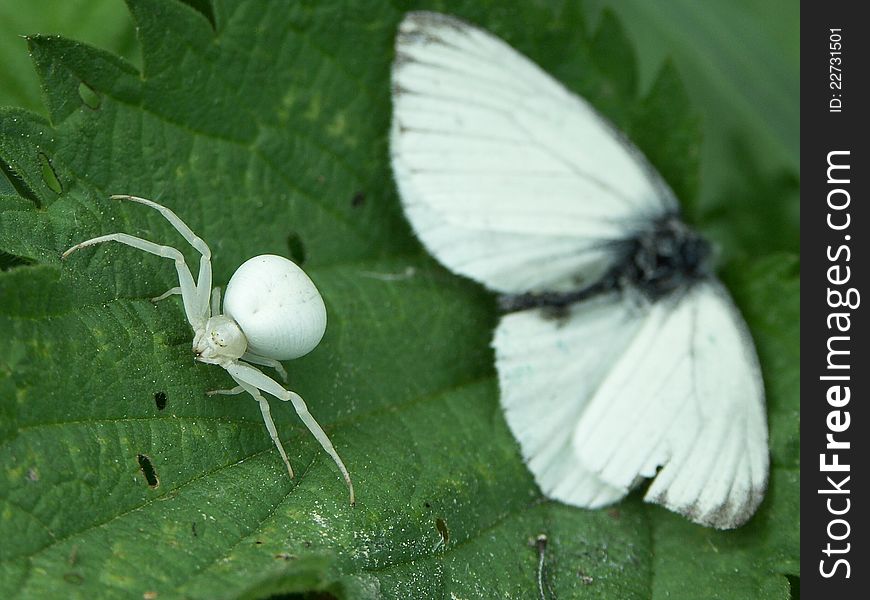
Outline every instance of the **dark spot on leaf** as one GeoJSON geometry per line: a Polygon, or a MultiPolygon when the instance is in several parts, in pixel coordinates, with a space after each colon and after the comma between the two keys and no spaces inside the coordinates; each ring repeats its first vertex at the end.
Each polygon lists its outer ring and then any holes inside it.
{"type": "Polygon", "coordinates": [[[63,189],[57,174],[52,165],[50,160],[46,154],[39,152],[38,155],[38,159],[40,163],[41,174],[44,182],[51,190],[58,194],[62,193],[63,189]]]}
{"type": "Polygon", "coordinates": [[[296,555],[291,554],[283,552],[275,555],[275,558],[278,559],[287,561],[291,560],[295,560],[297,558],[296,555]]]}
{"type": "Polygon", "coordinates": [[[63,575],[63,579],[68,583],[75,585],[80,585],[84,582],[84,578],[79,574],[70,572],[63,575]]]}
{"type": "Polygon", "coordinates": [[[93,110],[99,109],[101,102],[101,97],[95,90],[85,83],[83,82],[79,84],[78,91],[80,97],[84,105],[93,110]]]}
{"type": "Polygon", "coordinates": [[[161,411],[165,409],[167,402],[167,398],[166,393],[162,391],[159,391],[154,394],[154,398],[157,409],[161,411]]]}
{"type": "Polygon", "coordinates": [[[11,166],[0,160],[0,171],[7,181],[21,197],[26,198],[34,203],[36,207],[41,208],[42,204],[38,197],[24,180],[11,166]]]}
{"type": "Polygon", "coordinates": [[[155,469],[149,457],[143,454],[137,454],[137,459],[141,470],[148,484],[152,489],[159,486],[159,480],[155,469]]]}
{"type": "Polygon", "coordinates": [[[353,196],[351,201],[351,205],[355,208],[360,206],[364,204],[366,199],[366,194],[361,191],[357,191],[353,196]]]}
{"type": "Polygon", "coordinates": [[[787,574],[786,577],[789,584],[790,596],[790,600],[800,600],[800,577],[796,575],[787,574]]]}
{"type": "Polygon", "coordinates": [[[594,578],[582,571],[578,571],[578,576],[581,582],[585,585],[589,585],[594,582],[594,578]]]}
{"type": "Polygon", "coordinates": [[[198,537],[197,527],[197,523],[195,521],[191,523],[191,529],[193,537],[198,537]]]}
{"type": "Polygon", "coordinates": [[[255,543],[257,545],[261,545],[264,543],[260,540],[256,540],[255,543]]]}
{"type": "Polygon", "coordinates": [[[291,232],[287,238],[287,244],[290,259],[300,267],[304,264],[306,257],[305,247],[303,241],[297,233],[291,232]]]}
{"type": "Polygon", "coordinates": [[[621,517],[621,511],[617,508],[612,508],[607,511],[608,515],[612,518],[618,521],[621,517]]]}
{"type": "Polygon", "coordinates": [[[431,504],[428,502],[424,502],[424,506],[425,508],[429,509],[431,508],[431,504]]]}
{"type": "Polygon", "coordinates": [[[447,527],[446,522],[443,518],[438,517],[435,521],[435,526],[440,536],[444,546],[446,547],[449,541],[449,531],[447,527]]]}

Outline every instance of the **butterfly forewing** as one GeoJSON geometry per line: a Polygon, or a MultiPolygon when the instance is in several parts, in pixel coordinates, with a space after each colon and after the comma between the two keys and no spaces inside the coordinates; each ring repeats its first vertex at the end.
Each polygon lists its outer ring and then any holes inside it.
{"type": "Polygon", "coordinates": [[[642,156],[587,104],[503,42],[458,20],[431,13],[410,13],[400,26],[392,78],[394,109],[391,142],[392,164],[406,212],[421,240],[436,257],[453,270],[473,278],[500,292],[513,293],[546,289],[571,289],[580,278],[593,279],[606,271],[614,257],[608,245],[628,235],[639,220],[676,210],[671,192],[654,175],[642,156]]]}

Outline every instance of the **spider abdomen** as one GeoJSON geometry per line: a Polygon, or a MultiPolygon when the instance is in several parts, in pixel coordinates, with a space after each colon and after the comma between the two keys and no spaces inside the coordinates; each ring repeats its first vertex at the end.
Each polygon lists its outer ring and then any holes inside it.
{"type": "Polygon", "coordinates": [[[311,279],[292,261],[276,255],[261,255],[249,259],[238,268],[227,285],[222,312],[235,320],[247,338],[249,352],[278,360],[289,360],[305,355],[316,347],[324,335],[326,326],[326,309],[320,294],[311,279]]]}

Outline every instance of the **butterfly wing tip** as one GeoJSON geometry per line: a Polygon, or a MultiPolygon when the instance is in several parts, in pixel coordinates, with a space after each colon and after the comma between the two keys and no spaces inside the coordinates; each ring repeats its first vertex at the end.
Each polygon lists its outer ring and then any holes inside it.
{"type": "Polygon", "coordinates": [[[658,504],[671,511],[682,515],[696,524],[720,530],[730,530],[738,528],[747,523],[756,512],[765,495],[766,485],[760,488],[751,490],[745,499],[741,503],[727,497],[721,504],[714,508],[702,510],[697,501],[690,503],[674,502],[663,492],[652,496],[646,495],[644,500],[649,503],[658,504]]]}
{"type": "Polygon", "coordinates": [[[400,24],[399,29],[399,33],[411,33],[426,25],[427,23],[432,21],[437,14],[429,11],[419,10],[421,11],[410,11],[405,14],[400,24]]]}
{"type": "Polygon", "coordinates": [[[460,31],[468,29],[468,24],[456,17],[442,13],[431,11],[419,10],[406,13],[399,27],[399,33],[413,33],[422,30],[432,30],[445,27],[460,31]]]}

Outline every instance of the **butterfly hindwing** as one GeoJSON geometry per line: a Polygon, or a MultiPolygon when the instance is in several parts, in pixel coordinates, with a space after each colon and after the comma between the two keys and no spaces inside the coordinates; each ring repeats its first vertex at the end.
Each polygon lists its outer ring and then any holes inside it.
{"type": "Polygon", "coordinates": [[[581,461],[612,486],[630,485],[640,477],[655,477],[645,496],[648,501],[659,503],[700,523],[721,528],[735,528],[753,514],[766,491],[768,467],[767,433],[764,395],[757,358],[746,326],[723,287],[714,281],[695,284],[682,295],[653,304],[634,340],[611,366],[606,377],[590,399],[573,433],[573,446],[581,461]]]}
{"type": "Polygon", "coordinates": [[[581,419],[591,397],[643,324],[643,315],[620,301],[618,295],[612,294],[572,306],[566,315],[547,315],[536,309],[509,314],[502,318],[495,332],[493,342],[501,392],[500,399],[506,420],[536,481],[546,495],[570,504],[594,508],[620,500],[628,491],[629,485],[609,485],[584,463],[572,444],[574,425],[581,419]],[[588,351],[590,343],[594,343],[595,351],[588,351]]]}

